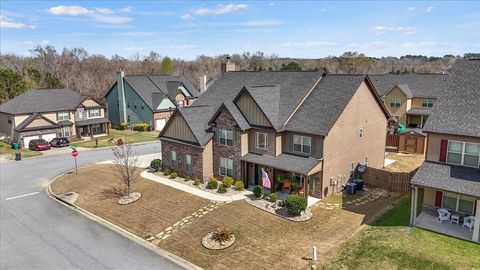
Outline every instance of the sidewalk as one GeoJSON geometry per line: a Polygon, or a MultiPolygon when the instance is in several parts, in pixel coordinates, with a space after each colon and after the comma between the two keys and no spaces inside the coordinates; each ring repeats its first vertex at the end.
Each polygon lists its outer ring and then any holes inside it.
{"type": "Polygon", "coordinates": [[[153,174],[148,171],[143,171],[140,176],[147,179],[157,182],[182,191],[210,200],[215,201],[228,202],[246,199],[246,195],[253,194],[251,191],[245,190],[240,194],[232,195],[234,196],[220,195],[201,190],[197,188],[186,185],[169,179],[153,174]]]}

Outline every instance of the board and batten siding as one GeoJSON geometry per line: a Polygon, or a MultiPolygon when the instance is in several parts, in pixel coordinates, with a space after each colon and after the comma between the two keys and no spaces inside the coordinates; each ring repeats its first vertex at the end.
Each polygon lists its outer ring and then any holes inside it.
{"type": "MultiPolygon", "coordinates": [[[[129,123],[132,125],[139,123],[146,123],[153,127],[153,113],[149,106],[145,103],[141,97],[137,94],[129,84],[125,82],[124,86],[125,88],[125,94],[127,118],[129,117],[130,119],[129,123]]],[[[118,95],[118,88],[116,83],[112,90],[108,94],[106,98],[108,111],[108,116],[112,126],[120,126],[120,115],[118,95]]]]}
{"type": "Polygon", "coordinates": [[[276,139],[275,132],[258,129],[250,129],[248,132],[248,136],[249,152],[259,154],[265,154],[273,156],[275,156],[276,148],[276,139]],[[267,134],[267,149],[260,149],[256,147],[256,135],[257,131],[259,133],[263,133],[267,134]]]}
{"type": "Polygon", "coordinates": [[[236,104],[239,109],[245,117],[249,124],[254,125],[260,126],[271,127],[271,125],[269,121],[263,112],[256,103],[250,95],[245,90],[237,100],[236,104]]]}
{"type": "Polygon", "coordinates": [[[198,143],[194,135],[184,119],[180,114],[176,114],[169,120],[170,122],[168,125],[167,129],[163,134],[163,136],[189,142],[198,143]]]}

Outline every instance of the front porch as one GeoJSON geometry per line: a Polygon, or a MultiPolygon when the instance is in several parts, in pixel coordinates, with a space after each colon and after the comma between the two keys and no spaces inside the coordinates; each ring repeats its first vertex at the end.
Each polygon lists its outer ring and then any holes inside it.
{"type": "Polygon", "coordinates": [[[407,126],[408,127],[418,128],[422,129],[431,113],[432,109],[426,108],[413,108],[406,112],[407,116],[406,122],[407,126]]]}
{"type": "Polygon", "coordinates": [[[276,192],[281,199],[285,199],[289,194],[293,194],[303,196],[308,199],[311,195],[313,197],[309,200],[309,204],[313,204],[318,201],[314,197],[320,197],[319,192],[315,192],[319,183],[321,186],[322,170],[322,164],[321,160],[316,159],[309,157],[304,157],[282,154],[276,157],[263,155],[248,154],[242,158],[241,165],[241,178],[247,189],[253,189],[254,186],[263,186],[263,180],[265,179],[270,182],[270,193],[276,192]]]}
{"type": "Polygon", "coordinates": [[[76,126],[76,131],[78,138],[83,139],[87,139],[99,137],[108,135],[109,133],[109,124],[108,119],[104,118],[99,118],[97,119],[90,119],[82,121],[77,121],[76,126]]]}

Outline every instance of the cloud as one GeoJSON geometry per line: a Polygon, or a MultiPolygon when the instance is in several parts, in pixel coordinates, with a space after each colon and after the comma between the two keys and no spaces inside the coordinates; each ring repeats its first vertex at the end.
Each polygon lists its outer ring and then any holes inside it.
{"type": "Polygon", "coordinates": [[[330,47],[337,47],[340,45],[339,44],[332,42],[319,41],[315,41],[313,42],[287,42],[280,45],[282,47],[294,48],[309,49],[325,48],[330,47]]]}
{"type": "Polygon", "coordinates": [[[61,5],[63,6],[58,6],[52,7],[47,10],[50,14],[58,16],[62,15],[67,16],[87,16],[95,20],[95,21],[102,22],[110,24],[124,24],[132,20],[130,17],[115,15],[115,11],[108,8],[99,8],[89,9],[79,6],[65,6],[61,5]]]}
{"type": "Polygon", "coordinates": [[[190,14],[188,13],[186,14],[185,14],[179,17],[183,20],[190,20],[195,18],[190,14]]]}
{"type": "Polygon", "coordinates": [[[0,28],[3,29],[22,29],[26,28],[35,29],[36,27],[36,25],[28,25],[23,23],[17,22],[16,22],[12,19],[4,15],[0,15],[0,28]]]}
{"type": "Polygon", "coordinates": [[[406,10],[410,11],[414,11],[416,8],[412,6],[413,7],[408,7],[408,9],[406,10]]]}
{"type": "Polygon", "coordinates": [[[33,44],[33,41],[29,40],[25,40],[27,41],[23,41],[22,44],[29,45],[33,44]]]}
{"type": "Polygon", "coordinates": [[[373,28],[373,30],[377,35],[381,35],[385,34],[394,30],[396,28],[384,26],[377,26],[373,28]]]}
{"type": "Polygon", "coordinates": [[[223,5],[218,5],[217,7],[211,8],[201,8],[197,9],[194,13],[199,16],[210,15],[221,15],[234,12],[243,9],[247,8],[249,6],[246,4],[235,4],[231,3],[233,4],[223,5]]]}
{"type": "Polygon", "coordinates": [[[400,26],[400,27],[381,26],[377,26],[373,28],[374,33],[377,35],[383,35],[388,33],[397,32],[398,32],[409,35],[414,34],[417,32],[415,27],[400,26]]]}
{"type": "Polygon", "coordinates": [[[48,40],[43,40],[42,39],[41,44],[45,45],[50,44],[50,41],[48,40]]]}
{"type": "Polygon", "coordinates": [[[119,13],[128,13],[132,11],[133,7],[131,6],[127,6],[118,10],[119,13]]]}
{"type": "Polygon", "coordinates": [[[431,12],[434,8],[433,6],[429,6],[426,10],[427,13],[431,12]]]}
{"type": "Polygon", "coordinates": [[[95,8],[95,10],[97,13],[107,15],[116,13],[114,11],[108,8],[95,8]]]}
{"type": "Polygon", "coordinates": [[[274,5],[273,1],[272,3],[269,3],[269,6],[274,6],[274,5]]]}
{"type": "Polygon", "coordinates": [[[320,9],[321,12],[325,12],[328,11],[324,8],[320,9]]]}
{"type": "Polygon", "coordinates": [[[268,26],[279,25],[283,24],[283,22],[279,20],[268,19],[266,20],[257,20],[249,21],[245,22],[245,25],[248,26],[268,26]]]}

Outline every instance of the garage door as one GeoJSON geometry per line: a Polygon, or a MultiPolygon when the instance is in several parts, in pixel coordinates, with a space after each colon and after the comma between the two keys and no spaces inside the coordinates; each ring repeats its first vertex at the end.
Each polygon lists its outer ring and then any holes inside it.
{"type": "Polygon", "coordinates": [[[29,146],[29,142],[34,139],[39,139],[39,136],[25,136],[27,137],[23,137],[24,144],[24,148],[28,148],[29,146]]]}
{"type": "Polygon", "coordinates": [[[56,137],[57,137],[56,133],[50,133],[46,134],[43,134],[42,133],[41,138],[47,141],[48,142],[49,142],[56,137]]]}
{"type": "Polygon", "coordinates": [[[164,119],[157,119],[156,118],[155,123],[156,130],[162,130],[166,123],[166,120],[164,119]]]}

